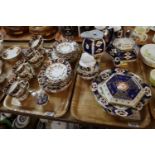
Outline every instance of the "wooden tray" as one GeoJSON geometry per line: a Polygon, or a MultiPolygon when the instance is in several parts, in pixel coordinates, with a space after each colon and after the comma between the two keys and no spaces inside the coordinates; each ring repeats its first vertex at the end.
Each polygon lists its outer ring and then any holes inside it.
{"type": "MultiPolygon", "coordinates": [[[[151,121],[149,111],[147,106],[144,107],[141,121],[137,121],[121,119],[121,120],[117,118],[112,116],[105,112],[99,104],[98,105],[93,94],[91,91],[91,81],[86,81],[77,76],[76,82],[71,105],[71,113],[74,118],[81,121],[91,123],[95,123],[105,125],[121,127],[130,128],[143,128],[147,127],[150,123],[151,121]]],[[[129,68],[130,71],[136,73],[140,75],[142,74],[142,72],[139,66],[139,60],[135,61],[137,62],[133,62],[127,65],[122,66],[122,67],[127,68],[129,68]]],[[[113,67],[113,64],[111,60],[110,56],[105,53],[102,58],[102,64],[101,66],[102,70],[113,67]]]]}
{"type": "MultiPolygon", "coordinates": [[[[145,42],[143,41],[144,42],[136,41],[137,46],[138,45],[143,45],[151,43],[153,43],[152,40],[153,37],[155,33],[155,31],[150,30],[147,34],[148,34],[148,38],[145,42]]],[[[127,32],[127,30],[131,30],[131,31],[136,27],[134,26],[125,26],[123,27],[125,32],[127,32]]]]}
{"type": "MultiPolygon", "coordinates": [[[[151,87],[152,95],[151,101],[150,101],[149,105],[151,114],[154,120],[155,118],[155,87],[151,87]]],[[[145,78],[148,83],[149,83],[149,79],[150,71],[155,68],[152,68],[146,65],[142,62],[141,63],[141,64],[143,71],[145,74],[145,78]]]]}
{"type": "MultiPolygon", "coordinates": [[[[58,93],[53,94],[55,93],[48,94],[49,96],[49,101],[46,105],[42,106],[37,105],[35,102],[35,98],[34,98],[30,95],[25,101],[21,102],[21,106],[17,106],[12,104],[12,102],[16,101],[15,98],[8,96],[6,96],[3,103],[3,107],[0,108],[0,109],[4,109],[5,108],[10,111],[19,112],[19,113],[36,115],[46,117],[44,116],[56,117],[60,117],[64,115],[67,111],[69,106],[72,94],[72,92],[75,81],[76,72],[74,70],[74,75],[72,83],[65,91],[58,93]]],[[[33,90],[38,90],[39,88],[38,81],[37,83],[37,78],[35,78],[30,81],[30,89],[33,90]]],[[[12,67],[13,64],[11,63],[7,63],[6,61],[7,71],[10,71],[12,67]]],[[[20,48],[25,48],[25,46],[23,46],[20,48]]]]}
{"type": "MultiPolygon", "coordinates": [[[[8,35],[5,30],[6,29],[1,28],[0,31],[1,32],[3,33],[4,37],[4,41],[8,41],[15,42],[13,41],[21,42],[30,41],[32,38],[32,34],[29,33],[29,32],[25,34],[18,36],[8,35]]],[[[52,35],[45,39],[46,42],[51,41],[55,39],[56,34],[55,34],[53,35],[52,35]]]]}

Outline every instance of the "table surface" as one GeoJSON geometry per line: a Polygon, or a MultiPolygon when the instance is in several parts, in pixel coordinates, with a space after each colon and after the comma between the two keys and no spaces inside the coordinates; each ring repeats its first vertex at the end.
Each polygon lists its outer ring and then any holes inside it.
{"type": "MultiPolygon", "coordinates": [[[[31,115],[37,117],[49,119],[54,120],[68,122],[76,123],[85,124],[89,124],[103,127],[104,129],[104,127],[111,128],[117,128],[119,127],[112,126],[102,125],[90,123],[82,122],[75,119],[74,118],[71,113],[69,109],[66,114],[62,117],[58,118],[53,118],[52,116],[52,118],[49,116],[45,116],[47,117],[41,116],[42,117],[33,114],[29,114],[29,116],[31,115]]],[[[26,114],[15,111],[12,111],[8,110],[2,106],[1,105],[0,111],[3,112],[10,112],[16,114],[20,114],[24,115],[26,114]]],[[[17,45],[21,46],[25,44],[26,43],[18,42],[6,42],[5,41],[4,46],[5,44],[9,46],[13,45],[17,45]]],[[[151,116],[151,122],[149,126],[146,128],[155,128],[155,121],[151,116]]],[[[48,42],[50,43],[46,43],[45,42],[44,47],[48,48],[51,47],[51,43],[53,42],[48,42]]],[[[3,101],[4,100],[0,101],[3,102],[3,101]]],[[[70,110],[70,107],[69,108],[70,110]]]]}

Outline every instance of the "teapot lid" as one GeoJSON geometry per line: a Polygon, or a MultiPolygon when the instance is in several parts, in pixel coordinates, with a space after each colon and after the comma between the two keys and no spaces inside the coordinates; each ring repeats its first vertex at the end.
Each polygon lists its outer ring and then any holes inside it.
{"type": "Polygon", "coordinates": [[[104,35],[104,33],[102,31],[98,30],[90,30],[92,31],[87,31],[80,34],[82,38],[86,38],[95,39],[102,39],[104,35]]]}

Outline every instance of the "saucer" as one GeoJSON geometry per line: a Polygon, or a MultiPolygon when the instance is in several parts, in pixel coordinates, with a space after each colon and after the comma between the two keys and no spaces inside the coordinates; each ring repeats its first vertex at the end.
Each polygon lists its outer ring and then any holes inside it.
{"type": "Polygon", "coordinates": [[[11,60],[14,60],[18,57],[21,52],[21,48],[19,47],[18,47],[15,46],[11,47],[7,49],[2,52],[2,58],[5,60],[9,60],[7,61],[11,60]]]}
{"type": "Polygon", "coordinates": [[[92,83],[92,90],[95,97],[97,101],[104,109],[106,111],[113,115],[115,115],[123,117],[127,117],[131,115],[136,111],[140,111],[149,100],[151,96],[151,90],[148,85],[144,83],[142,79],[137,75],[126,70],[118,68],[114,68],[116,69],[108,69],[100,73],[100,75],[95,78],[92,83]]]}
{"type": "Polygon", "coordinates": [[[155,68],[155,51],[154,53],[155,49],[155,44],[147,44],[143,46],[142,47],[140,50],[140,51],[142,58],[143,62],[147,65],[151,67],[155,68]]]}

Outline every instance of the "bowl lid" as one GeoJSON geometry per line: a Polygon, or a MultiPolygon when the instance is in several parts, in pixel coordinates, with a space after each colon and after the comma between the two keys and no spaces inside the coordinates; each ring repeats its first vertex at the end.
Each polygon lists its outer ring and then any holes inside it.
{"type": "Polygon", "coordinates": [[[113,46],[118,49],[124,51],[132,50],[135,44],[135,41],[133,39],[129,38],[116,38],[113,43],[113,46]]]}

